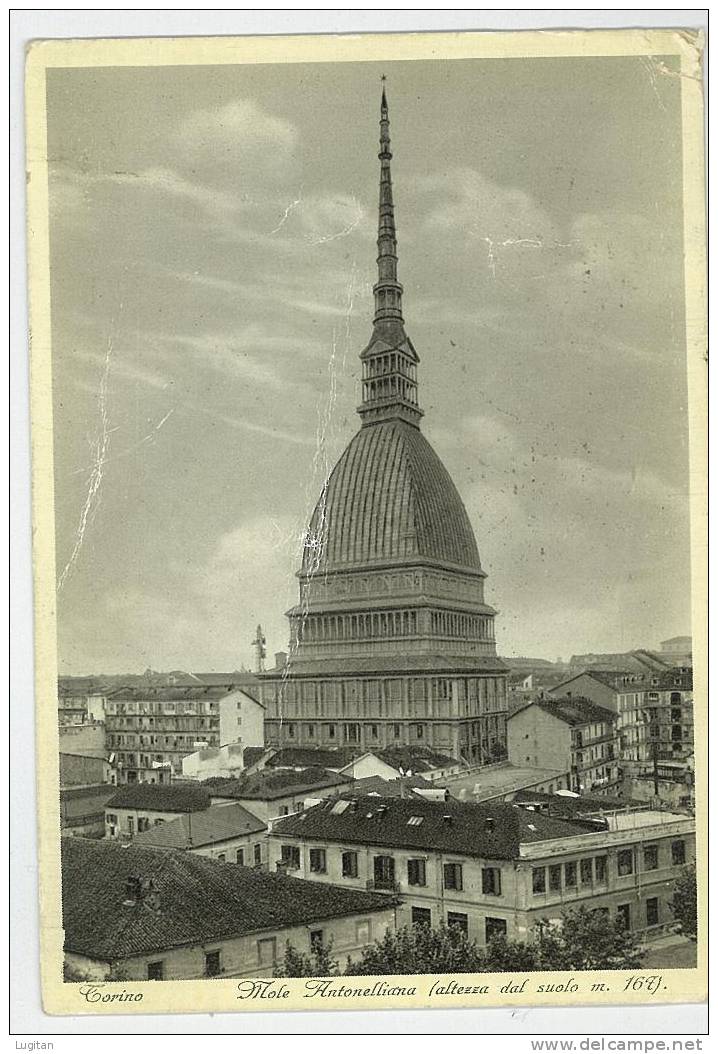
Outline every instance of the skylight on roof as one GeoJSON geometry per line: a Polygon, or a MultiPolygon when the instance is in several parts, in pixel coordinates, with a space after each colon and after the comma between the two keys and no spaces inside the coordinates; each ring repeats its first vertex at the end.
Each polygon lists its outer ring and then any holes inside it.
{"type": "Polygon", "coordinates": [[[348,808],[350,803],[342,800],[335,803],[331,809],[331,814],[341,814],[348,808]]]}
{"type": "Polygon", "coordinates": [[[407,825],[414,826],[419,826],[423,822],[424,816],[419,816],[413,815],[407,820],[407,825]]]}

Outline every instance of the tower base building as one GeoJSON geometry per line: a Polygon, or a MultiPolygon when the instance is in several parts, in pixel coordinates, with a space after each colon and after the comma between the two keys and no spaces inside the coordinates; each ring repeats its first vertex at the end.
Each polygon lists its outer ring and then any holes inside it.
{"type": "Polygon", "coordinates": [[[425,747],[478,765],[506,757],[507,669],[496,653],[493,608],[484,601],[485,574],[467,512],[448,472],[420,429],[417,371],[419,357],[404,329],[401,286],[397,278],[397,248],[391,176],[388,107],[382,92],[380,131],[380,185],[377,283],[374,287],[375,313],[372,337],[362,356],[361,425],[326,482],[307,530],[299,579],[299,604],[289,611],[290,649],[285,664],[260,674],[267,746],[356,747],[358,751],[400,746],[425,747]]]}

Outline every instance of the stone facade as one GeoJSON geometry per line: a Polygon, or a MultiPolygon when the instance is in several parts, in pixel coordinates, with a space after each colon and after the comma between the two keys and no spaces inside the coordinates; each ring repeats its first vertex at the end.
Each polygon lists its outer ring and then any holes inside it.
{"type": "Polygon", "coordinates": [[[479,859],[460,852],[444,853],[368,844],[333,843],[330,839],[292,837],[278,829],[269,836],[269,868],[281,868],[290,875],[345,887],[380,889],[401,895],[397,925],[409,925],[417,922],[459,924],[481,946],[499,932],[514,940],[532,939],[543,919],[558,920],[564,910],[584,905],[622,914],[630,928],[643,934],[646,939],[659,935],[675,921],[669,906],[676,880],[695,857],[695,824],[692,818],[666,813],[640,812],[612,817],[610,830],[523,844],[514,859],[479,859]],[[377,874],[391,874],[391,881],[377,881],[377,874]],[[392,861],[377,868],[377,861],[392,861]]]}
{"type": "Polygon", "coordinates": [[[496,653],[493,609],[484,598],[484,573],[469,518],[449,473],[419,428],[422,414],[418,401],[418,355],[404,328],[401,285],[397,277],[397,250],[391,177],[388,108],[383,97],[380,126],[380,189],[378,240],[378,280],[374,287],[375,309],[372,337],[362,353],[362,401],[357,410],[363,424],[347,447],[321,493],[307,531],[299,580],[299,604],[289,612],[290,650],[287,663],[259,676],[268,746],[354,746],[367,750],[399,745],[424,745],[473,765],[506,757],[507,669],[496,653]]]}

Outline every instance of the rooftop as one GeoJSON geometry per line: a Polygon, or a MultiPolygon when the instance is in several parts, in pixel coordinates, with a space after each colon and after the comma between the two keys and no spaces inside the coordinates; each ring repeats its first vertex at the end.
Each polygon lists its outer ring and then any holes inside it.
{"type": "Polygon", "coordinates": [[[526,766],[520,766],[507,763],[496,767],[487,768],[456,781],[452,780],[448,788],[455,797],[462,788],[476,801],[485,801],[504,796],[513,791],[558,779],[566,774],[564,771],[526,766]]]}
{"type": "Polygon", "coordinates": [[[643,802],[636,802],[624,799],[584,795],[579,796],[543,793],[538,790],[520,790],[511,798],[511,802],[527,807],[534,805],[551,816],[566,817],[596,816],[619,811],[627,811],[631,808],[645,808],[643,802]]]}
{"type": "Polygon", "coordinates": [[[203,787],[195,784],[181,783],[161,784],[138,783],[126,785],[117,790],[108,803],[108,808],[135,808],[167,812],[196,812],[208,809],[211,803],[208,791],[203,787]]]}
{"type": "Polygon", "coordinates": [[[427,747],[408,746],[394,747],[373,751],[381,760],[397,769],[402,768],[406,771],[410,770],[414,774],[457,766],[461,764],[457,759],[437,752],[427,747]]]}
{"type": "Polygon", "coordinates": [[[586,833],[586,825],[559,820],[503,803],[485,805],[455,801],[433,802],[422,799],[379,799],[370,796],[352,797],[343,795],[274,822],[272,837],[286,836],[342,843],[418,849],[431,852],[452,852],[485,859],[509,860],[518,858],[520,844],[586,833]]]}
{"type": "Polygon", "coordinates": [[[193,946],[265,931],[276,932],[289,927],[350,915],[364,915],[389,909],[394,902],[385,895],[348,889],[211,860],[196,854],[131,845],[124,847],[113,842],[66,838],[62,843],[63,921],[66,951],[107,962],[184,946],[193,946]],[[127,883],[134,876],[146,888],[153,883],[153,897],[128,898],[127,883]]]}
{"type": "Polygon", "coordinates": [[[135,836],[134,844],[139,845],[188,849],[211,845],[244,835],[262,832],[266,830],[267,825],[238,803],[224,805],[215,805],[196,815],[185,814],[176,819],[166,823],[153,826],[135,836]]]}
{"type": "MultiPolygon", "coordinates": [[[[314,747],[283,747],[275,751],[268,759],[266,763],[266,769],[287,768],[306,768],[311,767],[327,769],[340,769],[362,754],[362,749],[345,747],[330,748],[314,747]]],[[[245,761],[248,766],[247,752],[251,749],[253,762],[259,759],[264,752],[262,748],[246,748],[245,753],[245,761]]]]}
{"type": "MultiPolygon", "coordinates": [[[[217,701],[227,696],[233,688],[228,685],[164,685],[147,684],[143,685],[125,686],[113,692],[111,697],[115,701],[187,701],[202,700],[217,701]]],[[[241,690],[247,693],[247,686],[241,685],[241,690]]]]}
{"type": "Polygon", "coordinates": [[[616,712],[600,705],[586,698],[579,696],[563,697],[536,700],[534,704],[543,711],[557,718],[572,727],[579,727],[596,723],[615,722],[618,716],[616,712]]]}
{"type": "Polygon", "coordinates": [[[352,784],[351,791],[355,794],[385,797],[420,797],[415,792],[415,787],[430,788],[434,789],[434,784],[419,777],[404,782],[398,779],[387,780],[379,776],[371,776],[355,780],[352,784]]]}
{"type": "Polygon", "coordinates": [[[640,811],[630,811],[618,812],[607,817],[609,824],[609,829],[617,831],[639,829],[649,827],[663,827],[668,824],[693,819],[686,813],[678,813],[651,809],[640,811]]]}
{"type": "Polygon", "coordinates": [[[321,768],[307,768],[298,772],[287,769],[275,770],[267,769],[237,778],[229,778],[215,777],[202,781],[201,787],[214,797],[221,797],[253,800],[271,800],[311,791],[341,786],[347,786],[352,780],[321,768]]]}

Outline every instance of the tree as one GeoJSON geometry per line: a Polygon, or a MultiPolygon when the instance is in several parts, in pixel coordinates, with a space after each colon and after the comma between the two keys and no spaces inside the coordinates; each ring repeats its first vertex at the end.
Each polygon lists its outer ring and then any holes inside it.
{"type": "Polygon", "coordinates": [[[541,968],[538,964],[537,945],[514,941],[510,941],[504,936],[495,936],[488,942],[482,968],[486,972],[512,972],[536,970],[541,968]]]}
{"type": "Polygon", "coordinates": [[[694,940],[697,938],[697,891],[696,868],[694,864],[685,868],[675,885],[673,899],[668,903],[679,926],[680,933],[694,940]]]}
{"type": "Polygon", "coordinates": [[[297,951],[289,941],[286,942],[284,958],[281,963],[276,966],[274,972],[274,977],[322,977],[333,976],[339,974],[338,963],[332,956],[333,943],[331,939],[325,943],[321,942],[315,942],[310,953],[304,953],[297,951]]]}
{"type": "Polygon", "coordinates": [[[407,974],[481,972],[484,958],[476,945],[459,926],[447,926],[443,924],[437,930],[423,925],[402,928],[394,932],[387,932],[383,938],[364,950],[362,957],[357,963],[349,962],[345,973],[356,975],[407,974]]]}
{"type": "Polygon", "coordinates": [[[556,970],[603,970],[628,969],[640,967],[644,955],[634,934],[626,928],[621,917],[602,910],[581,907],[564,911],[560,927],[553,925],[546,919],[538,925],[539,933],[536,945],[537,953],[537,969],[556,970]]]}

